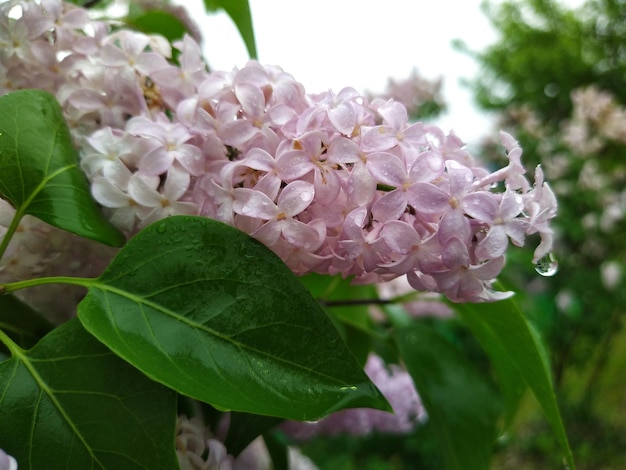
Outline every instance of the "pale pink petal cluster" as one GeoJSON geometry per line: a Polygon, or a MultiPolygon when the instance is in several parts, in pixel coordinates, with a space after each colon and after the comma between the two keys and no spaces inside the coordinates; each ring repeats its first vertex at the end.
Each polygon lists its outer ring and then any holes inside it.
{"type": "Polygon", "coordinates": [[[207,72],[198,44],[189,35],[173,46],[180,51],[176,65],[163,38],[120,30],[111,33],[107,24],[86,19],[80,9],[56,0],[19,2],[21,15],[8,16],[16,1],[0,5],[2,41],[12,46],[0,52],[0,76],[6,77],[1,93],[20,88],[45,88],[58,96],[83,157],[82,164],[92,184],[93,194],[114,223],[130,234],[154,220],[174,214],[199,214],[228,223],[265,243],[297,274],[313,272],[354,277],[357,282],[376,283],[406,275],[414,289],[443,293],[454,301],[494,300],[510,294],[493,292],[491,285],[502,268],[509,241],[521,247],[527,235],[538,233],[541,239],[534,260],[550,252],[553,239],[549,221],[556,215],[556,201],[539,168],[531,185],[520,162],[521,150],[511,135],[501,134],[509,164],[492,172],[477,163],[454,133],[446,134],[435,126],[410,122],[406,108],[394,100],[368,99],[349,87],[336,93],[306,94],[302,85],[282,69],[253,62],[229,72],[207,72]],[[37,20],[51,15],[72,20],[51,23],[37,20]]]}

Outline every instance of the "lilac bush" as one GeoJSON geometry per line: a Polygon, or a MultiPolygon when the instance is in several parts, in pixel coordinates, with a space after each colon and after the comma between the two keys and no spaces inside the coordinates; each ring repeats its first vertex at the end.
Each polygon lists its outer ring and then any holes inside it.
{"type": "MultiPolygon", "coordinates": [[[[293,276],[322,275],[329,279],[348,278],[356,285],[380,286],[381,293],[395,281],[417,294],[407,312],[420,310],[419,300],[446,299],[454,304],[502,301],[514,293],[495,289],[510,243],[521,248],[530,235],[539,240],[532,262],[544,264],[553,246],[551,223],[557,212],[557,202],[538,165],[530,182],[521,161],[522,150],[512,135],[499,134],[507,164],[494,170],[485,167],[465,149],[462,139],[433,125],[412,121],[406,107],[392,98],[369,97],[351,88],[312,94],[282,68],[253,61],[229,71],[208,71],[195,32],[176,41],[126,28],[113,18],[97,19],[87,10],[59,0],[12,0],[0,3],[0,99],[33,88],[50,94],[59,109],[90,191],[107,224],[117,228],[129,242],[120,250],[100,245],[93,233],[78,237],[62,223],[34,217],[19,203],[0,174],[0,294],[15,294],[53,323],[53,330],[32,350],[23,349],[0,329],[0,340],[12,357],[0,363],[0,377],[12,367],[36,370],[33,359],[44,350],[59,360],[75,356],[56,347],[57,335],[71,335],[89,358],[125,359],[148,383],[140,392],[183,402],[205,403],[237,423],[238,412],[256,414],[257,436],[270,427],[265,418],[291,419],[281,429],[294,433],[381,432],[408,433],[428,417],[445,426],[446,406],[432,405],[431,390],[419,368],[441,352],[451,370],[446,386],[456,390],[455,376],[463,376],[481,406],[471,412],[483,448],[490,449],[496,422],[481,419],[496,410],[489,391],[466,366],[465,359],[438,338],[422,351],[420,326],[381,321],[374,325],[367,311],[360,332],[392,342],[398,356],[385,363],[373,349],[360,365],[333,324],[293,276]],[[199,244],[217,233],[225,251],[230,238],[243,246],[243,263],[234,255],[207,275],[218,256],[199,244]],[[290,273],[253,272],[263,260],[290,273]],[[278,256],[257,261],[262,244],[278,256]],[[198,235],[164,240],[166,234],[188,232],[198,235]],[[304,297],[297,308],[290,307],[288,296],[304,297]],[[139,334],[121,324],[137,320],[139,334]],[[180,292],[192,285],[197,299],[180,292]],[[294,421],[320,418],[316,426],[294,421]],[[78,321],[88,332],[76,334],[78,321]],[[175,250],[191,252],[176,259],[175,250]]],[[[181,468],[253,468],[244,462],[270,460],[258,439],[237,457],[228,453],[232,430],[222,435],[198,417],[176,410],[175,455],[181,468]]],[[[516,367],[541,401],[558,433],[560,420],[537,341],[523,317],[510,305],[501,316],[508,320],[491,341],[507,354],[495,360],[499,366],[516,367]]],[[[6,151],[6,173],[24,170],[20,127],[0,139],[16,138],[15,152],[6,151]]],[[[484,334],[493,317],[463,313],[477,335],[484,334]]],[[[35,381],[68,420],[53,387],[39,378],[35,381]]],[[[312,465],[291,448],[288,461],[308,469],[312,465]]],[[[438,313],[451,316],[451,308],[439,302],[438,313]]],[[[92,457],[101,443],[87,448],[92,457]]],[[[41,169],[36,165],[23,184],[41,169]]],[[[477,451],[476,463],[486,459],[477,451]]]]}

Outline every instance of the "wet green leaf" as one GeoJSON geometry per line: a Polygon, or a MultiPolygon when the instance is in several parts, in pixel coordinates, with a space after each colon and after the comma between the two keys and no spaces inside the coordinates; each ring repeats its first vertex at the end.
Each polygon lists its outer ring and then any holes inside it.
{"type": "Polygon", "coordinates": [[[519,400],[520,386],[519,382],[520,378],[530,387],[541,406],[545,415],[565,453],[565,457],[571,470],[575,468],[574,462],[554,392],[548,357],[536,331],[520,311],[517,304],[511,299],[494,303],[459,305],[457,309],[460,314],[490,357],[498,374],[505,398],[509,417],[514,411],[511,407],[516,405],[519,400]]]}
{"type": "Polygon", "coordinates": [[[39,90],[19,90],[0,97],[0,195],[11,203],[21,215],[30,214],[58,228],[113,246],[122,246],[125,237],[103,217],[99,208],[91,196],[88,183],[78,164],[77,154],[60,107],[52,94],[39,90]]]}
{"type": "Polygon", "coordinates": [[[12,357],[0,364],[0,442],[3,449],[17,459],[20,470],[33,469],[61,470],[70,469],[178,469],[174,446],[176,415],[176,393],[149,380],[138,371],[120,359],[85,331],[78,320],[74,319],[51,332],[30,351],[12,348],[12,357]]]}
{"type": "Polygon", "coordinates": [[[486,381],[474,370],[466,359],[448,342],[433,329],[420,323],[413,323],[413,325],[396,330],[393,335],[409,373],[413,379],[428,414],[430,423],[439,443],[447,470],[482,470],[488,468],[494,442],[497,434],[496,421],[501,407],[497,396],[486,381]]]}
{"type": "Polygon", "coordinates": [[[89,293],[79,306],[79,317],[87,329],[119,355],[156,380],[188,396],[205,402],[219,409],[305,420],[317,419],[331,412],[348,407],[370,407],[388,409],[387,403],[359,366],[324,312],[289,269],[268,249],[245,234],[224,224],[203,217],[175,216],[152,224],[130,240],[99,279],[89,285],[89,293]]]}

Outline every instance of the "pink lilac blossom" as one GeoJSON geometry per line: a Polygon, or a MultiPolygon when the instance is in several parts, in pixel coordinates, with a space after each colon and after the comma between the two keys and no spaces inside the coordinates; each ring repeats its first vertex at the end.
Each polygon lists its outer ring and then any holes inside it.
{"type": "Polygon", "coordinates": [[[454,133],[447,134],[435,126],[409,122],[406,108],[394,100],[368,99],[351,88],[308,95],[300,83],[280,68],[252,61],[239,70],[208,73],[197,43],[189,36],[173,44],[181,53],[176,66],[164,38],[116,29],[113,33],[109,24],[88,19],[83,10],[57,0],[41,1],[11,1],[0,4],[0,61],[0,93],[29,87],[43,88],[56,95],[67,117],[94,195],[114,223],[130,235],[154,220],[176,214],[197,214],[229,223],[265,243],[297,274],[312,272],[353,277],[355,282],[374,283],[406,276],[414,289],[442,293],[455,302],[496,300],[512,294],[493,291],[492,284],[502,268],[509,241],[521,247],[527,235],[539,234],[541,243],[535,253],[535,262],[552,249],[551,219],[556,215],[556,199],[538,167],[533,185],[527,179],[520,160],[521,150],[511,135],[500,134],[509,164],[492,172],[479,165],[454,133]],[[21,15],[11,10],[19,4],[21,15]]]}
{"type": "Polygon", "coordinates": [[[373,382],[381,391],[393,408],[394,413],[364,408],[359,408],[339,411],[328,416],[317,422],[303,422],[287,421],[281,425],[281,430],[297,441],[307,440],[317,435],[334,435],[345,433],[356,435],[367,435],[377,432],[399,434],[405,434],[414,430],[417,425],[426,421],[427,416],[409,374],[398,366],[385,364],[381,358],[371,353],[365,366],[365,371],[373,382]]]}

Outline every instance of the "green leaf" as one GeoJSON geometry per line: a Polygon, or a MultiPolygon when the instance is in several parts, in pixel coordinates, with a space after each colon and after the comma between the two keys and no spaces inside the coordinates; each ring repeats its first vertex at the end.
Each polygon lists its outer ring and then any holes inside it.
{"type": "Polygon", "coordinates": [[[152,224],[130,240],[100,277],[89,285],[89,293],[78,306],[79,317],[87,329],[115,352],[154,379],[186,395],[221,409],[303,420],[317,419],[331,412],[347,407],[370,407],[388,409],[388,403],[363,372],[322,309],[301,285],[293,273],[268,249],[242,232],[219,222],[202,217],[176,216],[152,224]]]}
{"type": "Polygon", "coordinates": [[[396,330],[393,334],[401,355],[414,382],[429,416],[429,421],[440,445],[447,470],[479,470],[488,468],[491,454],[496,435],[496,422],[500,407],[497,397],[486,381],[474,370],[466,359],[448,342],[433,329],[419,323],[415,323],[410,326],[396,330]]]}
{"type": "Polygon", "coordinates": [[[207,12],[211,12],[221,8],[229,15],[235,24],[246,46],[250,58],[254,59],[258,58],[257,54],[255,38],[250,8],[248,0],[204,0],[205,8],[207,12]]]}
{"type": "MultiPolygon", "coordinates": [[[[458,311],[492,360],[500,381],[508,408],[516,404],[519,392],[519,376],[523,379],[533,392],[554,432],[556,438],[563,449],[569,468],[574,469],[575,465],[554,392],[550,368],[547,355],[537,333],[521,312],[514,300],[507,300],[493,303],[457,305],[458,311]]],[[[506,413],[510,416],[513,410],[509,409],[506,413]]]]}
{"type": "Polygon", "coordinates": [[[152,10],[144,11],[140,9],[133,15],[129,15],[126,19],[126,23],[138,30],[147,34],[159,34],[165,37],[171,42],[182,38],[187,31],[186,27],[180,20],[170,13],[160,10],[152,10]]]}
{"type": "Polygon", "coordinates": [[[370,311],[370,304],[366,302],[379,300],[375,285],[353,285],[350,278],[344,279],[341,275],[335,276],[323,275],[313,273],[298,278],[311,294],[323,305],[348,346],[361,365],[364,366],[371,350],[373,337],[379,337],[380,333],[375,331],[370,311]]]}
{"type": "Polygon", "coordinates": [[[505,427],[510,426],[517,412],[520,401],[527,388],[527,384],[501,341],[495,337],[485,321],[485,312],[491,311],[499,312],[512,306],[512,302],[508,300],[499,302],[479,304],[455,304],[451,305],[461,317],[488,356],[495,373],[502,394],[504,405],[504,417],[505,427]]]}
{"type": "Polygon", "coordinates": [[[282,434],[275,432],[268,432],[263,435],[263,439],[271,459],[273,470],[290,470],[289,463],[289,451],[288,446],[282,434]]]}
{"type": "Polygon", "coordinates": [[[78,164],[77,154],[59,105],[51,94],[40,90],[19,90],[0,97],[0,194],[14,206],[20,215],[30,214],[58,228],[113,246],[122,246],[125,237],[103,217],[99,208],[91,196],[88,183],[78,164]]]}
{"type": "Polygon", "coordinates": [[[281,418],[257,415],[247,413],[231,412],[229,416],[229,427],[227,435],[224,440],[224,444],[230,454],[236,456],[241,452],[253,441],[258,437],[276,426],[283,421],[281,418]]]}
{"type": "Polygon", "coordinates": [[[83,329],[78,320],[74,319],[51,332],[32,350],[26,352],[12,345],[12,359],[0,363],[0,442],[3,449],[17,459],[20,469],[165,469],[178,468],[174,445],[176,416],[176,393],[149,380],[138,371],[117,357],[83,329]]]}
{"type": "MultiPolygon", "coordinates": [[[[53,326],[28,305],[24,303],[12,295],[0,295],[0,330],[2,330],[19,346],[24,349],[28,349],[32,347],[49,332],[53,329],[53,326]]],[[[2,350],[2,345],[0,342],[0,350],[2,350]]]]}

